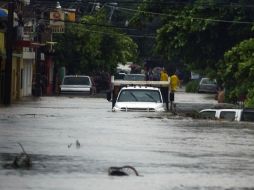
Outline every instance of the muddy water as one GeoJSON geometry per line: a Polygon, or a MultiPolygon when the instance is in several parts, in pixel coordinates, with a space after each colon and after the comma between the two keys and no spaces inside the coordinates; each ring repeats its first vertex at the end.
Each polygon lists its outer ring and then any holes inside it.
{"type": "Polygon", "coordinates": [[[47,97],[36,100],[28,100],[7,108],[0,108],[0,190],[21,189],[62,189],[87,189],[91,190],[120,189],[158,189],[162,190],[167,189],[243,189],[254,188],[254,125],[249,123],[239,123],[197,120],[170,115],[169,113],[111,113],[111,104],[105,100],[97,98],[55,97],[47,97]],[[17,142],[20,142],[31,157],[33,162],[33,167],[28,170],[15,170],[4,166],[11,163],[15,156],[22,151],[17,142]],[[130,165],[135,167],[141,176],[115,177],[107,176],[107,169],[111,166],[122,166],[130,165]],[[76,139],[80,142],[81,146],[76,146],[76,139]]]}

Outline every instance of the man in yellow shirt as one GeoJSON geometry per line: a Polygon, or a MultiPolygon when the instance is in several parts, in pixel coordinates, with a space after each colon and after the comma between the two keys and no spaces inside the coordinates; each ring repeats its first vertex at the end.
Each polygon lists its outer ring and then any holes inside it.
{"type": "Polygon", "coordinates": [[[180,81],[177,75],[175,74],[177,73],[173,74],[170,78],[170,109],[174,114],[175,112],[175,108],[173,111],[173,107],[175,107],[175,105],[173,105],[174,99],[174,94],[176,90],[180,85],[180,81]]]}
{"type": "Polygon", "coordinates": [[[160,74],[160,81],[168,81],[168,76],[167,72],[165,68],[164,67],[160,74]]]}
{"type": "MultiPolygon", "coordinates": [[[[160,88],[162,95],[164,104],[165,102],[166,104],[167,111],[169,109],[168,106],[168,94],[169,92],[168,87],[162,87],[160,88]]],[[[160,73],[160,81],[168,81],[169,78],[167,72],[165,68],[164,67],[160,73]]]]}
{"type": "Polygon", "coordinates": [[[175,92],[176,90],[180,85],[180,81],[177,75],[175,74],[171,76],[170,79],[170,86],[171,92],[175,92]]]}

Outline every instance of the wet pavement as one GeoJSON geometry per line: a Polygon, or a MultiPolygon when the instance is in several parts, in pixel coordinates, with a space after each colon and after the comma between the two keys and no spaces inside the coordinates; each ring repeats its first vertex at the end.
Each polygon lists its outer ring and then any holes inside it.
{"type": "MultiPolygon", "coordinates": [[[[38,99],[29,99],[16,103],[9,107],[0,107],[0,190],[20,189],[53,190],[86,189],[93,190],[110,189],[114,190],[123,189],[153,190],[180,189],[254,189],[254,125],[250,123],[243,123],[216,121],[198,120],[168,113],[111,112],[111,103],[101,98],[59,96],[61,97],[42,97],[38,99]],[[19,169],[12,169],[5,166],[12,162],[15,156],[22,151],[18,143],[22,144],[26,152],[31,156],[33,164],[31,169],[27,170],[19,169]],[[118,177],[108,176],[107,171],[110,166],[133,165],[141,176],[130,175],[126,177],[118,177]],[[78,139],[80,146],[75,146],[78,139]]],[[[207,104],[216,104],[215,100],[209,95],[198,95],[179,92],[175,102],[192,107],[207,104]]]]}

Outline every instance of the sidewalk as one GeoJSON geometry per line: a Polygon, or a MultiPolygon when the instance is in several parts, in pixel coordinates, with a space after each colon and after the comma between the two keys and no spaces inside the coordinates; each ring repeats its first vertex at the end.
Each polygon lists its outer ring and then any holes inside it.
{"type": "Polygon", "coordinates": [[[185,88],[183,87],[181,88],[179,88],[175,94],[175,97],[176,111],[181,112],[198,112],[203,109],[212,108],[218,105],[217,100],[215,100],[215,94],[188,93],[185,92],[185,88]]]}

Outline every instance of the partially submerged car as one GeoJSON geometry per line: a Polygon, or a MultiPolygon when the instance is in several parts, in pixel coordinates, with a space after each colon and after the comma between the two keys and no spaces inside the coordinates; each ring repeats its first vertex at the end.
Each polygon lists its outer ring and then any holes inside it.
{"type": "Polygon", "coordinates": [[[163,103],[162,95],[160,89],[155,87],[137,86],[129,86],[127,87],[123,87],[119,92],[114,106],[112,110],[115,111],[144,111],[148,112],[165,111],[165,109],[163,103]]]}
{"type": "Polygon", "coordinates": [[[60,86],[60,93],[63,94],[90,94],[92,93],[92,89],[93,87],[92,82],[90,77],[85,75],[67,75],[65,76],[64,77],[62,83],[60,86]]]}
{"type": "Polygon", "coordinates": [[[208,119],[218,119],[232,121],[246,121],[253,122],[254,120],[254,109],[247,108],[243,109],[206,109],[199,111],[201,118],[208,119]]]}

